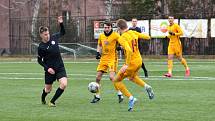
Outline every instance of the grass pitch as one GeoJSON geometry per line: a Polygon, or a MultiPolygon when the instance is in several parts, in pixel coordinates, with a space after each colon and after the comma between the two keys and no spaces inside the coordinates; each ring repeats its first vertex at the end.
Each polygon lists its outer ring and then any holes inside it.
{"type": "MultiPolygon", "coordinates": [[[[65,64],[69,79],[68,87],[56,103],[57,107],[55,108],[51,108],[46,105],[42,105],[40,101],[40,96],[43,88],[44,82],[43,80],[44,76],[42,67],[36,62],[16,62],[0,61],[0,68],[0,118],[1,121],[214,121],[215,119],[215,77],[214,73],[215,68],[215,64],[214,60],[187,60],[191,70],[191,77],[187,78],[184,78],[184,67],[179,63],[174,63],[174,67],[173,78],[165,78],[161,76],[166,72],[167,68],[165,60],[146,60],[145,64],[149,72],[149,79],[144,79],[142,70],[140,70],[140,74],[145,81],[153,87],[155,94],[155,100],[149,100],[143,88],[140,87],[127,80],[124,80],[128,88],[138,100],[138,101],[135,105],[133,112],[127,112],[128,105],[128,101],[127,97],[120,105],[118,102],[118,98],[111,83],[108,78],[108,75],[104,75],[102,82],[102,100],[97,104],[91,104],[90,102],[93,96],[87,89],[88,83],[95,80],[97,63],[96,61],[86,61],[81,62],[72,62],[66,61],[65,64]]],[[[48,96],[46,101],[50,100],[58,86],[58,82],[55,82],[52,92],[48,96]]],[[[119,66],[123,65],[121,62],[119,66]]]]}

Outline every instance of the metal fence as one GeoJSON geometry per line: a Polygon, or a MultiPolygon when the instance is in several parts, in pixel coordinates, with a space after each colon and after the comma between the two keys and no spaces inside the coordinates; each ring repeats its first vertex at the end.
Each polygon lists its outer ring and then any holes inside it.
{"type": "MultiPolygon", "coordinates": [[[[38,34],[38,30],[39,26],[44,25],[45,25],[49,26],[51,33],[58,31],[59,27],[58,29],[57,23],[56,16],[48,18],[46,17],[41,18],[37,18],[37,23],[34,28],[36,30],[32,30],[32,19],[32,18],[25,17],[27,18],[10,18],[10,50],[12,54],[20,55],[21,54],[25,54],[29,55],[34,54],[36,53],[36,49],[32,43],[39,43],[40,38],[38,34]],[[36,32],[36,36],[32,34],[32,31],[33,31],[36,32]]],[[[100,16],[96,16],[94,17],[90,16],[86,17],[80,16],[73,17],[71,15],[69,19],[64,18],[64,23],[66,31],[66,34],[61,40],[62,43],[69,45],[69,43],[80,43],[87,46],[94,48],[96,48],[97,41],[94,37],[93,27],[93,21],[96,20],[105,20],[100,16]]],[[[210,24],[208,27],[208,38],[203,39],[195,38],[181,38],[182,43],[183,47],[183,53],[186,55],[214,55],[215,53],[215,38],[211,38],[209,35],[210,29],[210,24]]],[[[143,43],[143,47],[141,48],[142,54],[149,55],[163,55],[167,54],[167,50],[168,42],[166,39],[158,39],[154,38],[150,40],[152,41],[145,42],[143,43]]],[[[74,49],[78,49],[78,47],[70,46],[68,46],[73,48],[74,49]]],[[[113,19],[117,19],[121,17],[119,15],[118,17],[114,17],[113,19]]],[[[105,18],[105,16],[102,17],[105,18]]]]}
{"type": "MultiPolygon", "coordinates": [[[[10,50],[11,54],[16,55],[33,55],[37,53],[37,43],[39,43],[40,38],[38,34],[38,30],[39,26],[44,25],[50,28],[51,33],[58,31],[57,21],[56,19],[58,15],[64,16],[64,23],[66,30],[66,35],[61,39],[61,43],[65,46],[72,49],[76,50],[77,52],[84,51],[83,53],[87,53],[91,51],[91,49],[87,50],[83,49],[84,45],[90,48],[96,48],[97,41],[94,37],[94,30],[93,21],[98,20],[104,20],[108,18],[112,20],[116,20],[119,18],[123,18],[129,20],[133,17],[137,17],[139,19],[146,19],[148,20],[165,18],[166,14],[165,12],[168,5],[170,6],[171,1],[161,0],[157,0],[154,4],[161,2],[161,4],[157,4],[158,9],[154,10],[158,12],[147,14],[142,14],[142,12],[138,14],[134,12],[125,13],[124,9],[125,10],[136,10],[137,8],[128,6],[129,0],[9,0],[8,2],[10,10],[8,8],[9,14],[9,28],[10,50]],[[90,16],[93,11],[95,16],[90,16]],[[82,46],[78,45],[79,42],[82,46]]],[[[172,10],[171,6],[169,12],[174,14],[175,18],[196,18],[194,19],[206,18],[209,20],[208,25],[208,35],[206,39],[190,38],[181,38],[183,46],[183,53],[186,55],[215,55],[215,38],[211,38],[209,35],[211,29],[210,26],[210,18],[215,16],[212,3],[215,0],[205,0],[204,2],[196,4],[196,5],[192,7],[197,9],[195,10],[186,9],[186,11],[191,11],[186,13],[179,13],[172,10]]],[[[143,42],[143,45],[141,49],[142,54],[149,55],[163,55],[167,54],[167,50],[168,42],[166,39],[159,39],[153,38],[152,40],[147,42],[143,42]]],[[[183,2],[178,1],[182,7],[183,2]]]]}

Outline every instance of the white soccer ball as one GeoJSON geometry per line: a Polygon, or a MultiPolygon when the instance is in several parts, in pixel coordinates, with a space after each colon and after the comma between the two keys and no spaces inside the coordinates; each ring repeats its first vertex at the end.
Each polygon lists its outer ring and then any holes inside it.
{"type": "Polygon", "coordinates": [[[88,85],[88,89],[91,93],[95,93],[98,92],[99,88],[99,84],[95,82],[90,82],[88,85]]]}

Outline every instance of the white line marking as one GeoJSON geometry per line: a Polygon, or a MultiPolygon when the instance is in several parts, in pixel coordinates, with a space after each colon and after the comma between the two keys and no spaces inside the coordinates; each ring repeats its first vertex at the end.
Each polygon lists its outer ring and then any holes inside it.
{"type": "MultiPolygon", "coordinates": [[[[171,78],[167,78],[163,76],[151,76],[148,78],[144,78],[144,76],[139,76],[145,80],[215,80],[215,77],[198,77],[192,76],[185,78],[187,77],[181,76],[175,76],[171,78]]],[[[0,75],[3,75],[0,78],[0,79],[9,80],[31,80],[38,79],[42,80],[44,78],[40,77],[13,77],[9,76],[11,77],[3,76],[4,75],[18,75],[22,76],[29,75],[45,75],[42,73],[0,73],[0,75]]],[[[67,74],[69,75],[71,79],[86,80],[95,80],[96,76],[97,75],[87,74],[67,74]]],[[[109,75],[105,74],[107,75],[103,75],[103,80],[109,80],[109,75]]]]}
{"type": "MultiPolygon", "coordinates": [[[[37,64],[37,62],[35,61],[26,61],[14,62],[10,62],[2,61],[4,62],[0,62],[0,64],[30,64],[34,63],[37,64]]],[[[203,64],[214,64],[215,62],[215,61],[208,61],[202,60],[204,61],[188,61],[188,64],[193,64],[197,63],[198,65],[198,63],[203,64]]],[[[80,63],[86,64],[90,64],[99,63],[99,61],[88,61],[90,62],[86,61],[82,62],[78,62],[70,61],[72,62],[66,61],[63,62],[66,63],[71,64],[69,63],[74,64],[78,64],[76,63],[80,64],[78,63],[82,64],[80,63]]],[[[166,65],[167,63],[166,61],[154,62],[152,62],[148,60],[149,61],[144,61],[144,63],[151,64],[159,64],[166,65]]],[[[175,64],[179,64],[182,62],[177,61],[175,62],[173,63],[175,64]]],[[[123,61],[119,61],[120,64],[122,64],[125,62],[123,61]]]]}

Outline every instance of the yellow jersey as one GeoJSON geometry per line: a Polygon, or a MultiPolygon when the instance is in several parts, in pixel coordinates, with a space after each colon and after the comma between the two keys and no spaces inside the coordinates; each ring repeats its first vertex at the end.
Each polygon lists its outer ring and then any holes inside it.
{"type": "Polygon", "coordinates": [[[169,24],[168,29],[168,31],[174,32],[176,34],[174,35],[170,35],[169,33],[168,38],[170,39],[169,44],[170,45],[176,45],[181,44],[180,40],[180,36],[183,35],[183,31],[182,30],[178,24],[174,23],[174,24],[170,26],[169,24]]]}
{"type": "Polygon", "coordinates": [[[123,47],[126,59],[125,62],[125,64],[128,64],[132,62],[132,63],[134,62],[135,64],[136,60],[141,60],[142,62],[142,58],[141,55],[139,51],[138,44],[138,40],[141,39],[145,39],[149,40],[150,38],[150,36],[149,35],[140,33],[132,30],[129,30],[127,31],[122,34],[118,40],[119,44],[123,47]]]}
{"type": "Polygon", "coordinates": [[[118,38],[121,36],[116,32],[112,32],[111,35],[107,36],[106,37],[104,33],[100,34],[99,38],[98,39],[98,45],[102,47],[101,57],[100,61],[105,61],[116,60],[117,58],[117,54],[116,49],[118,38]]]}

